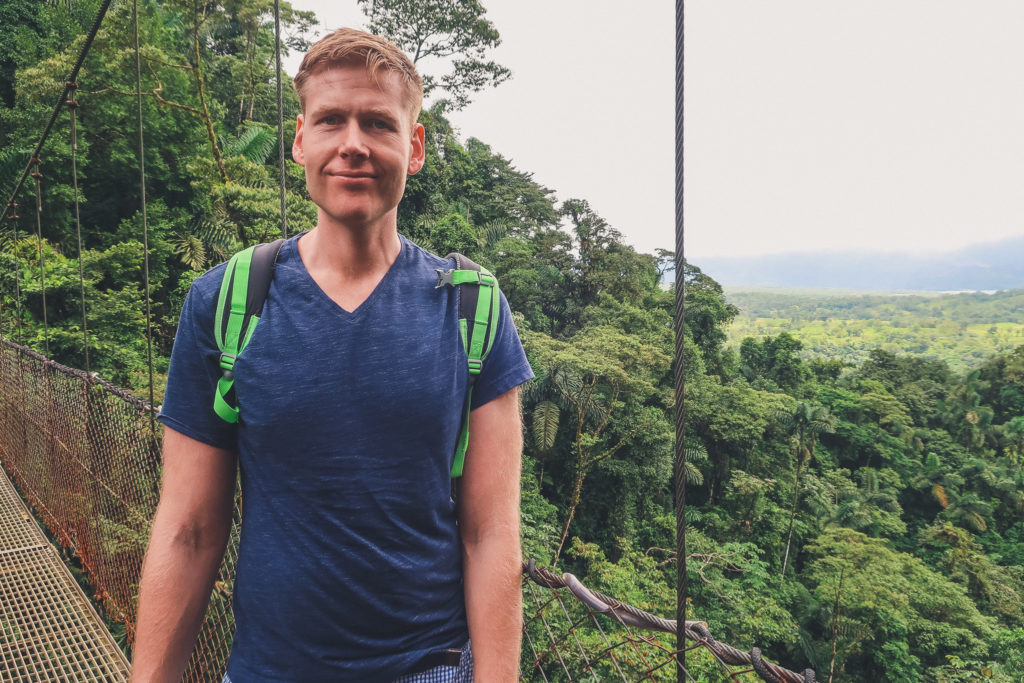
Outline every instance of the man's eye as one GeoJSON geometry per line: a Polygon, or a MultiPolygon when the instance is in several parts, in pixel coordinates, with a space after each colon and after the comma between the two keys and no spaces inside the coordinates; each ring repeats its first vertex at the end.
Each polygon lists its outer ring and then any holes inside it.
{"type": "Polygon", "coordinates": [[[390,129],[390,124],[386,121],[379,119],[373,119],[371,122],[371,126],[374,128],[384,130],[390,129]]]}
{"type": "Polygon", "coordinates": [[[332,115],[328,115],[321,118],[320,123],[327,125],[336,125],[339,120],[337,116],[332,115]]]}

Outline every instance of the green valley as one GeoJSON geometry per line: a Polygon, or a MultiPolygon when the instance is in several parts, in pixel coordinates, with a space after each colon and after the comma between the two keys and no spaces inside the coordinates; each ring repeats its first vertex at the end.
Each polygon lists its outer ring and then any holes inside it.
{"type": "Polygon", "coordinates": [[[739,311],[728,331],[730,348],[737,348],[744,338],[772,336],[785,332],[802,343],[802,353],[805,357],[822,356],[856,365],[868,358],[871,351],[880,348],[891,353],[906,353],[944,361],[954,370],[961,371],[978,366],[994,354],[1007,352],[1024,343],[1024,289],[996,292],[885,294],[852,292],[837,290],[727,289],[727,298],[739,311]]]}

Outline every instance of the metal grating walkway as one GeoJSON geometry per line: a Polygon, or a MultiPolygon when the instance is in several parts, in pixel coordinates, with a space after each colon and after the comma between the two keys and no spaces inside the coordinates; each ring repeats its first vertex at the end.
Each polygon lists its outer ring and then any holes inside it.
{"type": "Polygon", "coordinates": [[[129,680],[129,664],[97,613],[58,554],[33,519],[6,474],[0,469],[0,681],[41,683],[49,681],[70,682],[116,682],[129,680]]]}

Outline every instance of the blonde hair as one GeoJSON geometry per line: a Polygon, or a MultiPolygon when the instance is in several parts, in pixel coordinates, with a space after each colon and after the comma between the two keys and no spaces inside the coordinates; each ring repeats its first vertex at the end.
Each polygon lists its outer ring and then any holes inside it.
{"type": "Polygon", "coordinates": [[[370,77],[380,86],[380,73],[383,69],[398,76],[404,92],[404,100],[409,111],[412,126],[416,123],[422,104],[423,91],[422,80],[413,63],[399,48],[389,41],[379,36],[351,28],[340,28],[327,35],[312,46],[303,59],[293,82],[303,113],[305,109],[305,87],[308,79],[316,73],[331,66],[346,66],[364,64],[370,77]]]}

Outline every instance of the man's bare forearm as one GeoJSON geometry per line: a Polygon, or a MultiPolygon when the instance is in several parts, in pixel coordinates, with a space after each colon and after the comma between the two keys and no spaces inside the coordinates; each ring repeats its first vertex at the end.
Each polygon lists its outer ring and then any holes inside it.
{"type": "Polygon", "coordinates": [[[167,428],[164,437],[164,468],[160,501],[154,520],[149,545],[143,565],[133,664],[133,683],[159,683],[181,680],[203,618],[217,571],[223,557],[231,526],[236,476],[236,459],[233,452],[215,448],[167,428]]]}
{"type": "Polygon", "coordinates": [[[161,521],[159,512],[153,526],[152,538],[145,558],[140,586],[140,597],[132,675],[132,683],[161,683],[165,681],[180,681],[191,653],[206,610],[215,578],[223,556],[229,529],[216,531],[205,540],[198,538],[195,532],[161,521]]]}
{"type": "Polygon", "coordinates": [[[521,427],[517,389],[513,389],[472,411],[470,418],[470,439],[459,499],[459,526],[463,547],[464,586],[470,638],[472,642],[475,668],[474,679],[479,683],[513,683],[517,676],[522,623],[521,590],[521,558],[519,530],[521,427]]]}
{"type": "Polygon", "coordinates": [[[517,680],[522,626],[521,568],[520,543],[518,529],[507,528],[495,531],[475,542],[466,543],[464,547],[464,573],[467,614],[473,651],[476,681],[491,683],[511,682],[517,680]]]}

